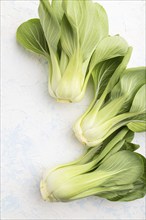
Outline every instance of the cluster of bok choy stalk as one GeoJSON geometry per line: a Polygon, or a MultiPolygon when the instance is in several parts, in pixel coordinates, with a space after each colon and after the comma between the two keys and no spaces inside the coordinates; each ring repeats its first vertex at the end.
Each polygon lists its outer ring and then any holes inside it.
{"type": "Polygon", "coordinates": [[[83,198],[92,195],[102,197],[112,201],[130,201],[144,197],[146,193],[146,161],[145,157],[135,152],[140,146],[132,143],[134,132],[141,132],[146,131],[146,67],[127,68],[128,63],[132,52],[132,47],[129,46],[125,39],[118,35],[112,36],[109,35],[108,19],[105,9],[99,4],[91,1],[81,0],[76,1],[66,0],[40,0],[38,12],[39,18],[30,19],[19,26],[16,34],[17,40],[24,48],[43,56],[47,59],[49,71],[48,80],[48,89],[51,96],[60,102],[79,102],[84,96],[89,79],[92,79],[94,90],[94,97],[91,103],[85,112],[76,122],[73,127],[74,132],[79,141],[86,146],[86,152],[78,159],[72,162],[57,167],[46,173],[41,181],[40,188],[43,199],[49,201],[61,201],[65,202],[83,198]]]}

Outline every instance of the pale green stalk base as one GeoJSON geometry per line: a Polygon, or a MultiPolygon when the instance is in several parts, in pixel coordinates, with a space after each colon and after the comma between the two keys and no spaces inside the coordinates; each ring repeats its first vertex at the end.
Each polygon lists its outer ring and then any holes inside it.
{"type": "Polygon", "coordinates": [[[41,180],[40,185],[40,190],[42,197],[44,201],[53,202],[57,201],[54,197],[54,196],[49,193],[46,183],[44,180],[41,180]]]}
{"type": "Polygon", "coordinates": [[[40,185],[40,189],[41,195],[43,199],[43,200],[48,201],[50,201],[47,195],[48,195],[48,191],[46,185],[43,180],[41,180],[40,185]]]}
{"type": "MultiPolygon", "coordinates": [[[[76,132],[75,128],[74,131],[74,133],[76,137],[83,145],[87,145],[87,141],[85,137],[83,136],[82,132],[80,133],[81,132],[76,132]]],[[[80,128],[80,130],[81,130],[81,129],[80,128]]]]}
{"type": "Polygon", "coordinates": [[[69,100],[57,99],[57,102],[62,103],[71,103],[73,102],[69,100]]]}

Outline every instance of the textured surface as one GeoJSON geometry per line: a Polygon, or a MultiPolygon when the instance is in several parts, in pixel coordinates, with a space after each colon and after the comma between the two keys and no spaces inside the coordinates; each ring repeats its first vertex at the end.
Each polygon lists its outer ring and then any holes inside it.
{"type": "MultiPolygon", "coordinates": [[[[2,185],[2,219],[91,219],[140,220],[145,219],[145,200],[143,199],[127,203],[113,203],[104,199],[92,197],[81,200],[68,203],[45,203],[41,198],[39,190],[39,182],[45,168],[50,168],[61,163],[69,161],[77,157],[83,151],[83,147],[75,138],[72,132],[71,128],[75,120],[86,108],[92,97],[92,91],[91,86],[89,84],[88,93],[82,102],[75,104],[59,104],[48,95],[47,88],[47,63],[40,57],[34,55],[26,51],[17,44],[15,38],[16,27],[29,18],[37,17],[37,13],[38,1],[10,1],[2,1],[2,84],[2,185]]],[[[99,1],[106,9],[109,16],[110,28],[110,33],[115,34],[119,33],[128,40],[129,44],[135,48],[129,66],[144,65],[144,42],[145,37],[144,28],[144,1],[99,1]]],[[[141,144],[140,152],[144,155],[144,133],[135,135],[135,142],[141,144]]]]}

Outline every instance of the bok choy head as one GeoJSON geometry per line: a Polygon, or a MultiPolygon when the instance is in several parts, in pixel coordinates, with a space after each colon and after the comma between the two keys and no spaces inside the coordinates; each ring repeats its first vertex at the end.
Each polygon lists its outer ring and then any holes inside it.
{"type": "Polygon", "coordinates": [[[145,158],[138,154],[134,152],[139,146],[134,144],[130,143],[133,137],[133,133],[126,128],[124,128],[108,138],[99,148],[90,148],[85,154],[75,161],[71,163],[65,165],[59,166],[52,170],[46,173],[44,177],[41,182],[40,188],[43,199],[49,201],[61,201],[65,202],[74,200],[82,198],[93,195],[103,197],[113,201],[119,200],[124,201],[129,201],[143,197],[146,193],[145,168],[145,158]]]}
{"type": "Polygon", "coordinates": [[[103,62],[98,65],[93,72],[93,79],[95,87],[95,97],[93,101],[87,110],[77,121],[74,126],[74,131],[77,137],[80,141],[84,143],[88,146],[94,146],[99,145],[111,134],[122,126],[127,125],[130,130],[135,131],[146,131],[146,106],[145,102],[146,80],[146,68],[144,67],[133,68],[125,70],[124,71],[124,67],[127,61],[127,54],[123,59],[119,66],[117,67],[113,58],[110,62],[103,62]],[[117,83],[117,78],[119,80],[117,83]],[[105,83],[106,87],[104,88],[105,83]]]}
{"type": "Polygon", "coordinates": [[[48,87],[50,95],[60,102],[75,102],[79,101],[83,98],[89,78],[96,65],[106,60],[126,55],[128,48],[127,42],[119,36],[108,36],[108,20],[107,15],[103,7],[100,5],[91,1],[85,1],[53,0],[50,4],[50,0],[41,0],[39,7],[39,15],[40,19],[32,19],[20,25],[17,31],[17,40],[22,46],[29,50],[42,55],[47,58],[49,65],[49,72],[48,87]]]}
{"type": "Polygon", "coordinates": [[[39,10],[39,15],[40,19],[32,19],[22,24],[17,31],[17,40],[21,45],[30,50],[45,56],[48,60],[49,64],[49,79],[48,86],[50,94],[59,101],[66,102],[72,102],[79,101],[84,95],[89,76],[87,76],[87,71],[90,59],[94,51],[99,43],[103,38],[108,36],[108,21],[106,13],[103,7],[100,5],[91,1],[85,1],[53,0],[50,4],[50,0],[40,0],[39,10]]]}

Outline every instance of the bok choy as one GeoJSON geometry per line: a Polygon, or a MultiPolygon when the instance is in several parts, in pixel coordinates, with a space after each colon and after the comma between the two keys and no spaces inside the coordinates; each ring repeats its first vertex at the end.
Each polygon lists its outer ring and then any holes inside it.
{"type": "Polygon", "coordinates": [[[94,86],[94,98],[85,113],[78,119],[73,128],[76,136],[81,142],[88,146],[85,154],[73,162],[59,166],[45,173],[40,185],[40,189],[43,199],[49,201],[61,201],[66,202],[94,195],[105,198],[112,201],[131,201],[143,197],[146,193],[146,159],[141,155],[135,152],[140,146],[132,143],[131,142],[134,136],[134,132],[146,131],[146,107],[145,103],[146,81],[146,67],[127,68],[128,63],[132,53],[132,49],[125,40],[119,35],[109,36],[108,18],[105,10],[101,5],[92,1],[82,0],[75,1],[69,0],[40,0],[38,11],[39,18],[30,19],[19,26],[16,35],[17,40],[25,49],[43,56],[48,61],[48,89],[51,96],[60,102],[79,102],[84,96],[89,78],[91,78],[94,86]]]}
{"type": "Polygon", "coordinates": [[[51,4],[49,0],[41,0],[39,7],[39,15],[40,19],[32,19],[21,24],[17,31],[17,41],[25,48],[33,52],[43,55],[48,60],[49,72],[48,87],[50,95],[60,102],[76,102],[81,100],[84,96],[87,84],[91,74],[97,64],[115,57],[123,56],[127,53],[128,47],[127,43],[121,36],[108,36],[108,20],[107,15],[103,7],[97,3],[93,3],[92,1],[85,1],[53,0],[51,4]]]}
{"type": "Polygon", "coordinates": [[[107,139],[103,143],[100,147],[90,148],[82,157],[75,161],[71,163],[65,165],[59,166],[46,173],[40,184],[40,188],[43,199],[49,201],[61,201],[65,202],[74,200],[82,198],[93,195],[106,198],[112,201],[129,201],[137,199],[143,197],[146,193],[146,178],[145,174],[146,168],[146,159],[139,154],[134,152],[139,146],[131,143],[133,136],[133,132],[128,130],[127,128],[123,128],[107,139]]]}
{"type": "MultiPolygon", "coordinates": [[[[142,131],[146,131],[146,107],[145,102],[146,80],[146,67],[131,68],[126,70],[121,73],[123,65],[122,62],[112,75],[112,76],[108,82],[104,91],[102,87],[105,82],[104,82],[109,76],[109,69],[116,66],[112,63],[108,63],[107,62],[100,64],[100,67],[97,66],[97,71],[94,71],[93,76],[94,83],[95,87],[95,97],[93,101],[86,112],[78,119],[74,126],[74,131],[77,137],[80,141],[84,143],[88,146],[95,146],[99,145],[111,134],[122,126],[127,125],[129,129],[135,132],[142,131]],[[120,74],[122,76],[115,86],[114,84],[116,77],[120,74]],[[100,71],[98,69],[99,67],[100,71]]],[[[114,71],[114,67],[112,70],[114,71]]]]}

